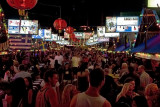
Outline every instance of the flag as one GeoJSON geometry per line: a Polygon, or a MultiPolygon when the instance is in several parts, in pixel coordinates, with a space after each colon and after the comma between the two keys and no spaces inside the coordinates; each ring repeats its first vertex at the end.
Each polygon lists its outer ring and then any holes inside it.
{"type": "Polygon", "coordinates": [[[32,35],[9,35],[9,44],[10,46],[9,47],[12,51],[12,49],[21,50],[30,50],[31,48],[32,35]]]}
{"type": "Polygon", "coordinates": [[[45,51],[47,48],[47,44],[42,41],[40,41],[39,44],[39,49],[42,49],[40,50],[45,51]]]}

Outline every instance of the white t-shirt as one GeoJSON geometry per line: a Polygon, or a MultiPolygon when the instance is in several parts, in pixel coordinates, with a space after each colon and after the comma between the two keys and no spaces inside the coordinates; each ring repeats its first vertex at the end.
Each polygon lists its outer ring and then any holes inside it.
{"type": "Polygon", "coordinates": [[[103,107],[104,103],[105,103],[106,99],[100,95],[97,97],[93,97],[89,96],[84,92],[80,93],[79,93],[77,97],[76,107],[103,107]]]}
{"type": "Polygon", "coordinates": [[[145,71],[140,75],[140,86],[142,87],[144,85],[145,88],[149,84],[152,83],[153,79],[149,75],[148,73],[146,73],[145,71]],[[142,85],[142,84],[144,84],[142,85]]]}
{"type": "Polygon", "coordinates": [[[49,59],[50,61],[50,67],[53,68],[54,68],[55,62],[55,60],[51,58],[49,59]]]}
{"type": "Polygon", "coordinates": [[[58,62],[61,66],[62,65],[63,57],[62,55],[58,55],[60,56],[56,55],[54,59],[54,60],[58,60],[58,62]]]}
{"type": "Polygon", "coordinates": [[[31,74],[29,72],[23,71],[19,71],[21,72],[16,73],[14,77],[13,78],[14,81],[15,79],[20,77],[23,78],[27,77],[31,77],[31,74]]]}

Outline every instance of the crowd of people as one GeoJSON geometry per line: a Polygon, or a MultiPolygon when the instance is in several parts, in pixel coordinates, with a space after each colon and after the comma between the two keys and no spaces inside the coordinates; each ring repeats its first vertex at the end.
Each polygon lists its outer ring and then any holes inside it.
{"type": "Polygon", "coordinates": [[[0,56],[0,107],[160,107],[160,93],[159,89],[160,85],[160,65],[158,61],[148,59],[136,58],[134,54],[122,53],[110,53],[93,49],[91,50],[79,48],[64,48],[59,50],[41,51],[37,51],[31,52],[27,51],[13,52],[11,54],[0,56]]]}

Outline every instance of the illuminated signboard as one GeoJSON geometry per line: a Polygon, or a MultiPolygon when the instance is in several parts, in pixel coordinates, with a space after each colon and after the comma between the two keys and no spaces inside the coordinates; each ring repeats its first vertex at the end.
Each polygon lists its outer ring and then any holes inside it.
{"type": "Polygon", "coordinates": [[[81,39],[79,38],[83,38],[83,34],[84,36],[83,32],[74,32],[75,36],[75,37],[81,39]]]}
{"type": "Polygon", "coordinates": [[[56,41],[58,36],[58,34],[52,34],[52,37],[53,41],[56,41]]]}
{"type": "Polygon", "coordinates": [[[57,41],[61,41],[65,39],[61,37],[63,36],[57,36],[57,41]]]}
{"type": "Polygon", "coordinates": [[[136,17],[117,17],[117,25],[116,32],[138,32],[139,17],[135,16],[136,17]]]}
{"type": "Polygon", "coordinates": [[[69,39],[69,37],[70,37],[68,33],[64,32],[64,38],[69,39]]]}
{"type": "Polygon", "coordinates": [[[156,8],[160,7],[160,0],[148,0],[148,7],[158,7],[156,8]]]}
{"type": "Polygon", "coordinates": [[[51,29],[39,29],[39,34],[37,35],[32,35],[32,38],[37,39],[51,39],[51,29]]]}
{"type": "Polygon", "coordinates": [[[38,20],[20,20],[22,21],[13,19],[8,19],[8,33],[11,34],[38,34],[38,20]]]}
{"type": "Polygon", "coordinates": [[[88,40],[88,41],[86,42],[91,43],[93,42],[93,38],[89,39],[88,40]]]}
{"type": "Polygon", "coordinates": [[[109,38],[107,37],[98,37],[98,42],[109,42],[109,38]]]}
{"type": "Polygon", "coordinates": [[[97,26],[97,35],[100,36],[104,36],[105,34],[105,26],[97,26]]]}
{"type": "MultiPolygon", "coordinates": [[[[88,39],[93,35],[92,32],[74,32],[76,38],[81,39],[85,39],[83,38],[88,39]]],[[[69,36],[65,31],[64,34],[64,38],[69,38],[69,36]]]]}
{"type": "Polygon", "coordinates": [[[46,41],[57,41],[57,38],[58,34],[51,34],[51,38],[43,39],[46,41]]]}
{"type": "Polygon", "coordinates": [[[51,38],[51,29],[39,29],[39,36],[44,36],[45,39],[51,38]]]}
{"type": "Polygon", "coordinates": [[[56,41],[56,43],[63,45],[69,45],[69,41],[63,40],[61,41],[56,41]]]}
{"type": "MultiPolygon", "coordinates": [[[[87,40],[86,45],[93,45],[98,43],[98,41],[94,41],[94,37],[89,37],[91,38],[87,40]]],[[[93,34],[93,36],[94,36],[94,35],[93,34]]]]}
{"type": "Polygon", "coordinates": [[[83,38],[88,39],[94,34],[91,32],[84,32],[83,38]]]}
{"type": "Polygon", "coordinates": [[[105,37],[119,37],[121,35],[118,33],[105,33],[105,37]]]}
{"type": "Polygon", "coordinates": [[[35,39],[44,39],[44,35],[39,36],[41,35],[32,35],[32,38],[35,39]]]}
{"type": "Polygon", "coordinates": [[[106,26],[104,27],[106,27],[105,31],[106,33],[111,32],[116,32],[116,17],[106,17],[106,26]]]}
{"type": "Polygon", "coordinates": [[[98,37],[97,34],[94,34],[93,37],[93,41],[97,42],[98,41],[98,37]]]}

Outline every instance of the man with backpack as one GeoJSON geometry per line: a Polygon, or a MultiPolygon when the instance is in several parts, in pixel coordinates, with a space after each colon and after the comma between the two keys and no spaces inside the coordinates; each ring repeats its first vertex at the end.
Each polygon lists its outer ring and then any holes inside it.
{"type": "Polygon", "coordinates": [[[58,80],[58,76],[57,72],[50,70],[49,70],[45,72],[44,77],[45,85],[38,91],[36,99],[36,107],[58,107],[58,100],[57,95],[54,89],[53,90],[53,86],[55,86],[58,80]]]}

